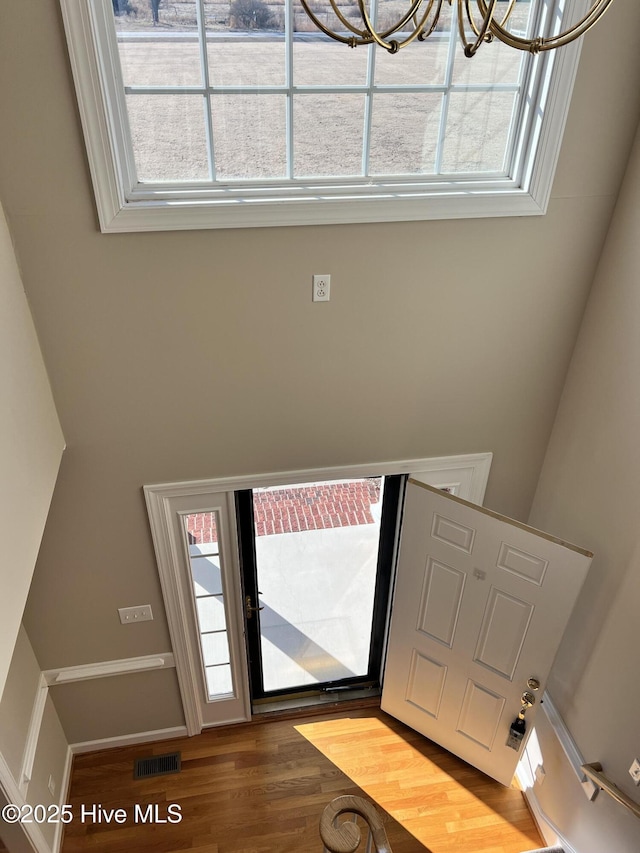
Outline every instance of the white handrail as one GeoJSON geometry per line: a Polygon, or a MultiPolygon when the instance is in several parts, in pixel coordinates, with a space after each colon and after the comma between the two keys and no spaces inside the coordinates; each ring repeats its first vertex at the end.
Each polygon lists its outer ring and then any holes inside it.
{"type": "Polygon", "coordinates": [[[581,768],[584,773],[601,789],[622,805],[632,812],[635,816],[640,818],[640,805],[631,799],[604,775],[602,765],[598,762],[594,762],[589,764],[583,764],[581,768]]]}

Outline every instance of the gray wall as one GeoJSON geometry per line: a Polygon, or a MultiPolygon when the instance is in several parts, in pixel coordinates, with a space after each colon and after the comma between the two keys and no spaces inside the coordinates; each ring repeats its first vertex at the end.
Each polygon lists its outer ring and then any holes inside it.
{"type": "MultiPolygon", "coordinates": [[[[32,712],[39,689],[40,669],[26,632],[22,626],[19,631],[0,706],[0,757],[5,761],[16,788],[20,785],[24,754],[30,732],[32,712]]],[[[33,765],[24,801],[34,806],[41,805],[48,806],[66,802],[66,786],[70,759],[68,745],[57,712],[49,695],[46,700],[37,737],[33,765]],[[51,777],[55,789],[53,795],[48,786],[51,777]]],[[[11,848],[12,853],[33,848],[28,847],[25,836],[12,826],[0,820],[0,838],[11,848]]],[[[42,823],[37,826],[49,847],[53,848],[57,825],[53,823],[42,823]]],[[[0,804],[4,795],[0,787],[0,804]]]]}
{"type": "MultiPolygon", "coordinates": [[[[640,684],[638,677],[638,613],[640,609],[640,529],[637,521],[640,504],[640,336],[638,332],[640,304],[640,137],[639,131],[575,352],[531,514],[531,524],[551,528],[595,551],[594,561],[563,642],[548,688],[586,761],[600,761],[611,780],[637,802],[640,796],[627,771],[634,758],[640,758],[639,730],[640,684]]],[[[603,794],[592,805],[580,794],[571,803],[561,778],[552,774],[535,792],[543,804],[553,810],[556,823],[581,853],[600,853],[603,849],[632,853],[640,848],[640,821],[603,794]]],[[[550,737],[543,744],[543,751],[558,752],[550,737]]]]}
{"type": "Polygon", "coordinates": [[[21,626],[17,637],[6,684],[0,704],[0,751],[15,781],[19,786],[23,756],[29,732],[30,719],[39,682],[40,669],[23,626],[21,626]]]}
{"type": "Polygon", "coordinates": [[[55,408],[47,375],[23,287],[3,209],[0,203],[0,540],[2,544],[2,558],[0,562],[0,694],[1,698],[19,629],[64,446],[64,442],[55,408]]]}
{"type": "MultiPolygon", "coordinates": [[[[0,195],[5,205],[68,444],[26,613],[26,624],[41,666],[47,668],[167,651],[169,642],[141,490],[145,483],[493,450],[495,454],[486,504],[520,518],[527,517],[575,339],[634,133],[640,106],[639,4],[616,3],[586,44],[551,204],[547,217],[180,233],[105,235],[99,234],[59,13],[54,2],[23,0],[4,9],[0,40],[0,77],[13,83],[0,90],[0,195]],[[122,628],[116,607],[151,602],[156,621],[122,628]],[[332,302],[314,306],[309,299],[312,273],[332,273],[332,302]]],[[[89,733],[80,706],[59,700],[68,739],[99,737],[109,727],[107,710],[97,710],[89,733]]],[[[168,708],[176,708],[175,681],[164,675],[168,708]]],[[[138,731],[139,707],[122,724],[123,730],[138,731]]],[[[128,694],[117,695],[119,679],[112,679],[113,701],[127,708],[128,694]]],[[[164,725],[181,725],[181,716],[173,711],[164,725]]]]}

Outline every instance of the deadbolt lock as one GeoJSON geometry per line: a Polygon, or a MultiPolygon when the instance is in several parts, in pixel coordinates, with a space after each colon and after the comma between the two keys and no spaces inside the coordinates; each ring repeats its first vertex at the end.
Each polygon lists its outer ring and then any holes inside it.
{"type": "Polygon", "coordinates": [[[528,688],[535,691],[539,689],[540,687],[540,681],[536,678],[532,677],[528,679],[527,684],[528,688]]]}
{"type": "Polygon", "coordinates": [[[523,711],[531,707],[535,704],[536,700],[535,696],[531,693],[527,691],[524,691],[521,697],[522,707],[523,711]]]}

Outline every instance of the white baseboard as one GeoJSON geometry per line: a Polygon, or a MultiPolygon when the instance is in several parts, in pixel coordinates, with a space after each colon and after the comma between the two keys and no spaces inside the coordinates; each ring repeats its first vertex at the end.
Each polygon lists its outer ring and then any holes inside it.
{"type": "Polygon", "coordinates": [[[551,847],[556,846],[562,847],[565,853],[577,853],[561,834],[555,825],[548,817],[540,805],[533,788],[530,788],[524,791],[524,796],[540,833],[544,840],[546,845],[551,847]]]}
{"type": "Polygon", "coordinates": [[[70,749],[74,755],[106,749],[127,746],[188,736],[187,726],[176,727],[136,733],[71,744],[70,749]]]}

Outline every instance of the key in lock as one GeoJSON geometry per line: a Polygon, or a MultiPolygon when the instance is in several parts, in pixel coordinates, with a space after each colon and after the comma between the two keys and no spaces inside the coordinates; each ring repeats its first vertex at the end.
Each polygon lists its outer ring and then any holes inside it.
{"type": "Polygon", "coordinates": [[[511,725],[509,731],[506,746],[515,750],[519,751],[526,732],[526,727],[525,714],[527,709],[533,706],[535,702],[535,696],[526,690],[521,697],[521,709],[517,717],[511,725]]]}

